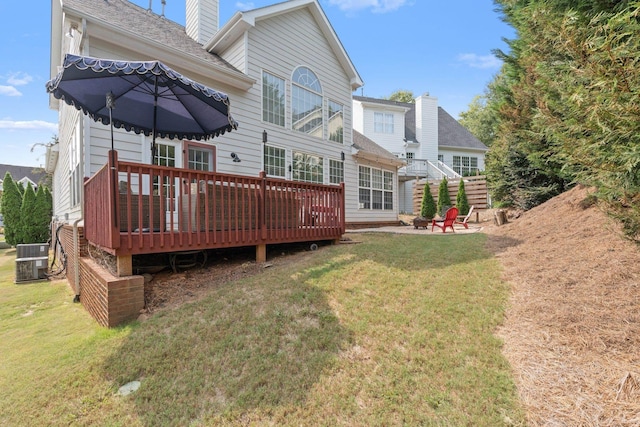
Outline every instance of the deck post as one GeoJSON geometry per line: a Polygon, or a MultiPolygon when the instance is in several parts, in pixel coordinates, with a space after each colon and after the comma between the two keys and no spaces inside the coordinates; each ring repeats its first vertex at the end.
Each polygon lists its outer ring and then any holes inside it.
{"type": "Polygon", "coordinates": [[[257,263],[261,263],[266,262],[266,244],[261,244],[256,246],[256,261],[257,263]]]}
{"type": "Polygon", "coordinates": [[[132,261],[132,255],[118,255],[116,258],[116,263],[117,273],[118,277],[129,276],[133,274],[132,261]]]}

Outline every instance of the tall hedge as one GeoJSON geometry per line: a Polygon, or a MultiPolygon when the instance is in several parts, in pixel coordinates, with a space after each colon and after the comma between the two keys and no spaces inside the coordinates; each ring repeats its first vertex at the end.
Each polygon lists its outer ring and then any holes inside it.
{"type": "Polygon", "coordinates": [[[41,185],[36,192],[36,210],[35,214],[36,218],[35,225],[35,235],[36,241],[31,243],[43,243],[49,241],[50,237],[50,222],[52,214],[51,198],[47,188],[41,185]]]}
{"type": "Polygon", "coordinates": [[[37,211],[36,195],[30,182],[28,183],[23,196],[21,208],[20,235],[20,243],[37,243],[38,224],[37,211]]]}
{"type": "Polygon", "coordinates": [[[21,243],[20,238],[21,230],[20,228],[22,197],[18,186],[7,171],[3,181],[2,208],[3,220],[4,224],[5,240],[9,245],[14,246],[21,243]]]}
{"type": "Polygon", "coordinates": [[[468,201],[465,188],[464,180],[460,178],[460,181],[456,198],[456,206],[459,211],[459,215],[466,215],[469,211],[470,207],[468,201]]]}
{"type": "Polygon", "coordinates": [[[444,212],[442,212],[444,206],[451,206],[451,201],[450,196],[448,188],[448,182],[445,176],[440,183],[439,187],[438,196],[437,207],[437,211],[442,215],[444,215],[444,212]]]}

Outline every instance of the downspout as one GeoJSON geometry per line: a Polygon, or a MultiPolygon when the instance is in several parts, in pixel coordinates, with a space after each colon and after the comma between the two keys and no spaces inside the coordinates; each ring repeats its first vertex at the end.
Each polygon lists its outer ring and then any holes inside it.
{"type": "Polygon", "coordinates": [[[80,302],[80,283],[79,260],[79,245],[78,238],[79,234],[78,229],[78,223],[83,220],[83,210],[84,199],[81,208],[81,214],[80,218],[76,219],[73,224],[74,255],[74,272],[75,294],[73,302],[77,303],[80,302]]]}
{"type": "MultiPolygon", "coordinates": [[[[75,294],[73,302],[78,303],[80,302],[80,283],[79,254],[80,247],[79,242],[79,237],[78,224],[84,220],[84,181],[83,183],[83,190],[81,194],[82,199],[80,209],[80,217],[74,221],[73,226],[74,256],[74,272],[75,294]]],[[[84,42],[86,31],[86,21],[83,17],[82,22],[82,31],[81,40],[79,46],[79,50],[83,53],[84,42]]],[[[80,170],[82,170],[84,176],[84,143],[80,145],[82,151],[79,156],[81,164],[80,165],[80,170]]],[[[84,131],[81,139],[84,141],[84,131]]]]}

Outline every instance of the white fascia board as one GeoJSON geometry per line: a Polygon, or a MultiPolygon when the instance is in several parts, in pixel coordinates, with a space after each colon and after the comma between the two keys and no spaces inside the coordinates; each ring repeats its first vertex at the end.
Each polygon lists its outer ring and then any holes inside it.
{"type": "Polygon", "coordinates": [[[439,144],[438,147],[440,149],[445,149],[453,151],[467,152],[472,153],[476,153],[485,154],[489,149],[478,148],[461,146],[451,146],[443,145],[439,144]]]}
{"type": "Polygon", "coordinates": [[[216,53],[221,52],[228,48],[232,43],[244,34],[247,30],[255,25],[255,22],[246,19],[245,20],[241,12],[237,12],[208,42],[203,45],[204,49],[209,52],[216,53]]]}
{"type": "Polygon", "coordinates": [[[391,158],[378,156],[378,155],[361,150],[352,150],[352,156],[357,159],[361,159],[370,161],[381,164],[389,165],[398,168],[406,166],[406,161],[398,158],[391,158]]]}

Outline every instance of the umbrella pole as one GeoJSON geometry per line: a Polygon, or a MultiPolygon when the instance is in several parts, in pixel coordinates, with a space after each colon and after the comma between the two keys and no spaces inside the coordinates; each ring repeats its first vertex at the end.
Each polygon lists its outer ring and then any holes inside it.
{"type": "Polygon", "coordinates": [[[118,221],[116,199],[117,177],[116,179],[115,161],[114,138],[113,122],[112,117],[112,110],[115,106],[115,101],[113,93],[110,91],[106,96],[106,105],[109,111],[110,132],[111,140],[111,150],[109,154],[110,158],[110,165],[112,180],[112,186],[113,210],[115,227],[118,228],[118,221]]]}
{"type": "Polygon", "coordinates": [[[158,93],[158,77],[159,76],[155,75],[154,92],[154,100],[153,123],[153,133],[151,149],[151,165],[155,164],[156,150],[156,135],[157,115],[158,93]]]}

